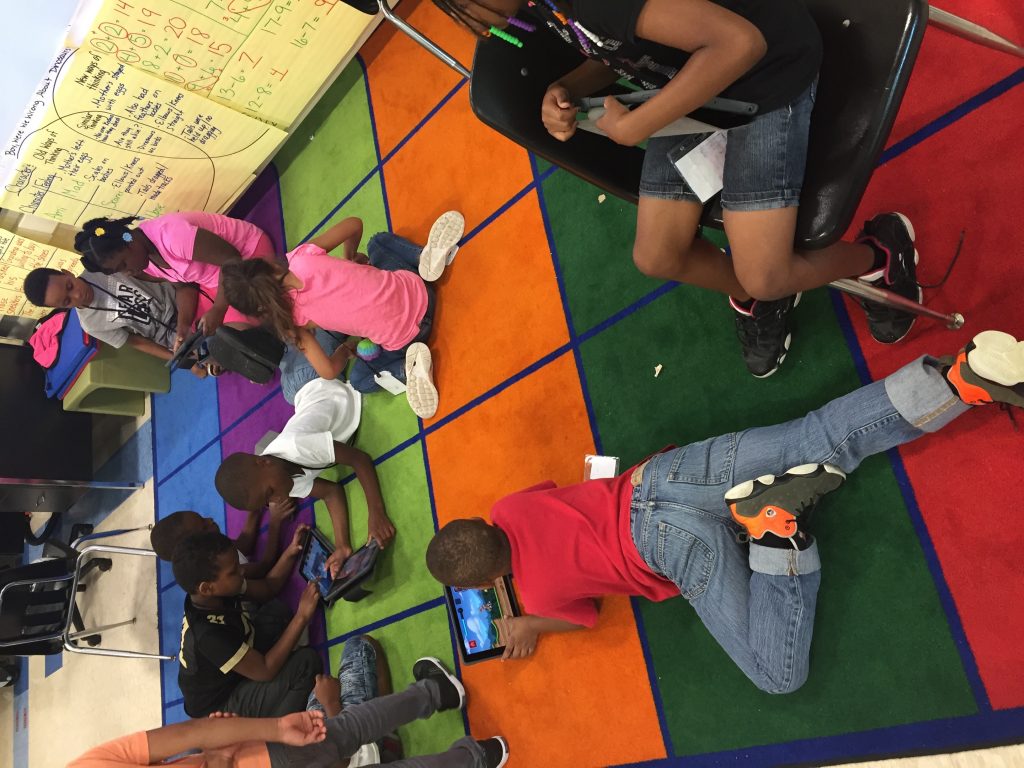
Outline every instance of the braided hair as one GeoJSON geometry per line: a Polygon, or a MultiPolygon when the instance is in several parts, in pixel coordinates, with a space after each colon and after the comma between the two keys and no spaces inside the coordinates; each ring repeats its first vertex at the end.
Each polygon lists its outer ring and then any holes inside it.
{"type": "MultiPolygon", "coordinates": [[[[463,0],[433,0],[434,5],[455,21],[468,29],[479,37],[488,37],[491,24],[475,17],[467,11],[463,0]]],[[[504,15],[490,8],[483,2],[473,0],[474,4],[478,5],[500,16],[504,15]]]]}
{"type": "Polygon", "coordinates": [[[130,227],[138,218],[129,216],[119,219],[111,219],[104,217],[93,219],[85,223],[82,230],[75,235],[74,248],[82,254],[81,263],[87,271],[109,275],[114,273],[106,265],[111,256],[127,246],[132,237],[130,227]]]}

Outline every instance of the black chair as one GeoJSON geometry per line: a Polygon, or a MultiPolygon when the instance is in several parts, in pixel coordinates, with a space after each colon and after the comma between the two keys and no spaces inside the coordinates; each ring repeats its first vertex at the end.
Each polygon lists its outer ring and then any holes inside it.
{"type": "Polygon", "coordinates": [[[76,596],[84,587],[84,579],[92,570],[107,571],[111,569],[111,559],[92,556],[99,553],[107,553],[155,557],[155,553],[149,550],[107,545],[90,545],[80,550],[70,547],[61,547],[63,556],[39,561],[0,572],[0,653],[19,655],[46,655],[66,651],[85,654],[170,660],[175,657],[134,651],[95,647],[99,642],[99,632],[135,623],[135,618],[106,625],[86,629],[76,606],[76,596]],[[78,645],[79,640],[86,640],[87,646],[78,645]]]}
{"type": "MultiPolygon", "coordinates": [[[[928,12],[926,0],[805,0],[821,31],[825,51],[810,132],[807,167],[797,225],[796,246],[801,249],[821,249],[839,240],[850,224],[895,120],[925,29],[928,12]]],[[[482,122],[543,158],[624,199],[637,202],[643,151],[618,145],[601,136],[579,131],[569,142],[560,142],[548,135],[539,118],[541,98],[548,84],[583,61],[580,55],[553,35],[540,32],[524,36],[522,50],[494,38],[481,39],[476,47],[470,84],[471,107],[482,122]]],[[[944,321],[952,329],[964,323],[960,314],[946,315],[855,280],[838,280],[831,284],[841,290],[944,321]]],[[[706,206],[701,225],[721,228],[721,210],[716,198],[706,206]]]]}

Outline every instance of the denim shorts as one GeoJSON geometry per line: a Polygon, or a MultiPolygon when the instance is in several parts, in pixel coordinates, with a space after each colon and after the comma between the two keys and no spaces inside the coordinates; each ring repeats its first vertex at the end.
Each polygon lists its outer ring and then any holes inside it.
{"type": "MultiPolygon", "coordinates": [[[[798,205],[805,170],[810,119],[815,99],[817,79],[802,95],[788,105],[758,116],[749,124],[728,130],[728,135],[721,202],[723,208],[736,211],[749,211],[782,208],[798,205]]],[[[641,197],[700,202],[668,158],[669,151],[680,143],[680,136],[650,138],[646,149],[639,193],[641,197]]]]}

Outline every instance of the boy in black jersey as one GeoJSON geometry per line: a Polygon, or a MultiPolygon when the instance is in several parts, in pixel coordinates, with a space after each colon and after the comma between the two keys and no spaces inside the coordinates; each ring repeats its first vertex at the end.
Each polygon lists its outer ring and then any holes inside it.
{"type": "Polygon", "coordinates": [[[295,648],[320,601],[315,581],[308,584],[292,617],[280,603],[268,602],[251,615],[241,597],[244,581],[234,543],[220,532],[205,532],[188,537],[175,548],[172,565],[175,579],[188,594],[185,599],[178,680],[184,700],[185,712],[192,717],[204,717],[217,710],[249,717],[274,717],[304,710],[317,674],[323,670],[319,654],[310,647],[295,648]]]}
{"type": "MultiPolygon", "coordinates": [[[[544,127],[558,140],[569,141],[576,130],[577,101],[625,77],[645,89],[660,89],[660,93],[631,111],[609,96],[604,103],[606,113],[595,123],[616,143],[632,146],[648,140],[641,180],[634,262],[643,273],[715,290],[730,295],[747,369],[756,377],[770,376],[784,359],[790,343],[789,316],[802,291],[854,276],[919,301],[912,225],[902,214],[882,214],[867,222],[856,243],[842,242],[811,252],[794,251],[797,214],[822,48],[818,28],[799,0],[433,0],[441,9],[478,35],[489,36],[493,28],[523,35],[509,20],[524,8],[529,21],[551,30],[583,55],[582,63],[550,85],[539,106],[544,127]],[[702,209],[700,201],[667,157],[683,137],[658,135],[663,128],[719,95],[759,106],[752,123],[729,130],[721,202],[731,256],[696,235],[702,209]]],[[[871,334],[880,342],[893,343],[907,334],[915,316],[865,301],[871,334]]]]}

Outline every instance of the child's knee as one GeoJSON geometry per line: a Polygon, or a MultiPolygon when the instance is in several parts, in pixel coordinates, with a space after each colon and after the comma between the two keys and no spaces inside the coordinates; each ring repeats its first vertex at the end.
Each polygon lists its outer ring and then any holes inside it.
{"type": "Polygon", "coordinates": [[[756,687],[766,693],[780,695],[792,693],[802,687],[806,681],[808,673],[804,672],[800,674],[794,674],[787,678],[776,679],[764,672],[758,679],[750,678],[756,687]]]}
{"type": "Polygon", "coordinates": [[[738,259],[734,251],[733,256],[735,273],[738,281],[743,288],[752,298],[765,301],[779,299],[794,293],[789,286],[789,278],[788,271],[770,266],[750,260],[738,259]]]}
{"type": "Polygon", "coordinates": [[[676,250],[667,247],[662,243],[646,240],[638,236],[633,249],[633,260],[636,267],[641,273],[649,277],[664,279],[675,279],[681,265],[685,265],[688,248],[676,250]]]}

